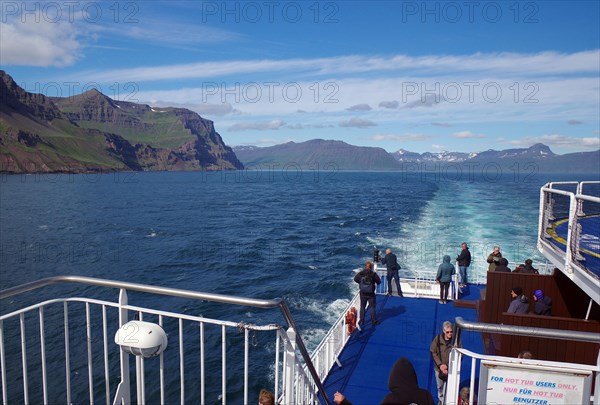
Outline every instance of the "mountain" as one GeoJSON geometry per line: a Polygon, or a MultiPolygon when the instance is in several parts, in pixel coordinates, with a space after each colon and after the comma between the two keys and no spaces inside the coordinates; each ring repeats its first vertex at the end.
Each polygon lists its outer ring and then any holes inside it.
{"type": "Polygon", "coordinates": [[[445,151],[439,152],[426,152],[422,154],[407,151],[403,149],[398,150],[398,151],[390,154],[398,161],[401,162],[462,162],[472,157],[472,154],[459,152],[449,152],[445,151]]]}
{"type": "Polygon", "coordinates": [[[492,149],[476,153],[450,152],[446,151],[435,153],[427,152],[420,154],[402,149],[390,154],[406,168],[411,164],[411,170],[415,170],[415,165],[423,170],[439,170],[439,164],[460,164],[468,171],[478,167],[482,168],[494,166],[510,171],[519,171],[525,174],[533,174],[537,172],[547,172],[594,173],[599,171],[600,165],[600,151],[574,153],[562,155],[557,155],[546,145],[539,143],[527,148],[518,148],[499,150],[492,149]]]}
{"type": "Polygon", "coordinates": [[[331,140],[315,139],[299,143],[291,142],[269,147],[243,146],[234,146],[235,153],[246,167],[266,165],[277,165],[282,168],[291,165],[297,165],[302,168],[313,169],[326,168],[338,170],[386,170],[399,169],[400,165],[393,157],[382,148],[354,146],[341,141],[331,140]]]}
{"type": "Polygon", "coordinates": [[[189,110],[180,108],[166,108],[154,109],[147,105],[113,100],[94,89],[80,95],[64,98],[50,98],[43,95],[25,92],[4,70],[0,72],[0,171],[13,173],[60,172],[182,170],[204,170],[237,169],[243,167],[230,147],[226,146],[210,121],[189,110]]]}
{"type": "Polygon", "coordinates": [[[517,148],[501,150],[491,150],[475,153],[453,152],[426,152],[422,154],[401,149],[393,153],[388,153],[381,148],[352,146],[341,141],[315,139],[300,143],[290,142],[269,147],[245,146],[234,146],[233,150],[246,167],[266,165],[282,168],[292,164],[308,169],[331,168],[342,170],[377,170],[434,171],[460,169],[464,173],[486,171],[491,175],[499,170],[516,175],[529,176],[539,172],[594,173],[600,170],[600,151],[586,152],[558,155],[552,152],[548,146],[539,143],[527,148],[517,148]],[[456,165],[460,166],[456,168],[450,167],[456,165]]]}

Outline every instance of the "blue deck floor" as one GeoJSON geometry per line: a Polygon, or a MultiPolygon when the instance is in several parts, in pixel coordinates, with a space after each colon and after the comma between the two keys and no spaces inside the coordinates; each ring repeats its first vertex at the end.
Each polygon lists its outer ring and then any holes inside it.
{"type": "MultiPolygon", "coordinates": [[[[445,305],[439,304],[437,300],[421,298],[401,298],[394,296],[377,295],[377,314],[380,324],[376,326],[371,325],[369,314],[362,332],[355,331],[339,358],[342,367],[335,366],[323,384],[330,399],[336,391],[340,391],[355,405],[367,405],[378,404],[388,392],[388,376],[393,363],[400,357],[404,356],[412,362],[416,370],[420,387],[428,389],[437,402],[437,392],[429,346],[435,335],[441,332],[441,325],[446,320],[454,321],[455,317],[460,316],[467,320],[476,320],[476,314],[474,309],[456,307],[450,302],[445,305]]],[[[476,352],[483,353],[483,344],[480,333],[462,332],[462,346],[476,352]]],[[[479,286],[469,285],[463,299],[479,299],[479,286]]],[[[463,361],[462,378],[467,380],[470,376],[470,361],[463,361]]]]}

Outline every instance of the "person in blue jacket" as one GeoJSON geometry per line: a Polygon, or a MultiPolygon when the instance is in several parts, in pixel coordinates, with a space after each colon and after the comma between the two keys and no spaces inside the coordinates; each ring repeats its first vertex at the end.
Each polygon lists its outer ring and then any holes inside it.
{"type": "Polygon", "coordinates": [[[443,262],[439,265],[436,277],[436,281],[440,284],[440,297],[439,304],[446,304],[448,295],[449,287],[452,277],[455,273],[455,268],[450,262],[450,256],[446,254],[443,258],[443,262]]]}

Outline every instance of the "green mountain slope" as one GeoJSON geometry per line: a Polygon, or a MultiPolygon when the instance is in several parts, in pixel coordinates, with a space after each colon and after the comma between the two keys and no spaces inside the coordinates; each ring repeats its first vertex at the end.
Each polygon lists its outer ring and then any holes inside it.
{"type": "Polygon", "coordinates": [[[177,108],[153,109],[146,105],[127,102],[117,102],[94,90],[69,98],[49,98],[39,94],[28,93],[18,86],[8,74],[0,70],[0,171],[15,173],[54,172],[78,172],[132,170],[211,170],[243,168],[231,148],[226,146],[210,121],[189,110],[177,108]]]}
{"type": "Polygon", "coordinates": [[[354,146],[341,141],[317,139],[299,143],[291,142],[270,147],[234,147],[237,157],[248,167],[257,166],[264,164],[276,164],[282,167],[292,164],[305,168],[314,169],[327,167],[331,169],[348,170],[386,170],[399,169],[400,165],[393,157],[382,148],[354,146]]]}

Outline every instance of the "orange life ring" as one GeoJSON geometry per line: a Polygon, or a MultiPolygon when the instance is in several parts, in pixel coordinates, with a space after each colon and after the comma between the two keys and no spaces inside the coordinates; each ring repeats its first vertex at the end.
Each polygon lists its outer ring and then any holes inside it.
{"type": "Polygon", "coordinates": [[[351,307],[346,314],[345,319],[347,327],[348,333],[348,334],[352,334],[355,329],[356,329],[357,319],[357,311],[355,307],[351,307]]]}

